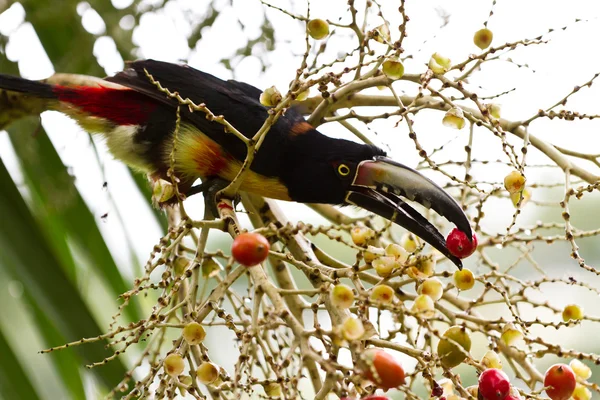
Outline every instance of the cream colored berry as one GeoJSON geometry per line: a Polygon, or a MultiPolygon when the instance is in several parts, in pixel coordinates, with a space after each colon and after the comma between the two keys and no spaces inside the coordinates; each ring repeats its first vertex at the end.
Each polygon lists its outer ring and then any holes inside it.
{"type": "Polygon", "coordinates": [[[426,295],[418,295],[415,299],[411,311],[417,315],[422,318],[430,318],[435,316],[435,304],[432,298],[426,295]]]}
{"type": "Polygon", "coordinates": [[[394,297],[394,290],[390,286],[382,284],[383,285],[378,285],[373,288],[371,292],[370,299],[373,301],[382,303],[387,304],[391,303],[394,297]]]}
{"type": "Polygon", "coordinates": [[[435,278],[428,278],[420,284],[417,290],[418,294],[422,294],[426,295],[430,297],[435,301],[439,300],[443,294],[443,284],[439,279],[435,278]]]}
{"type": "Polygon", "coordinates": [[[215,364],[211,362],[204,362],[200,364],[196,371],[196,375],[198,380],[202,383],[206,385],[210,384],[216,381],[219,377],[219,367],[215,364]]]}
{"type": "Polygon", "coordinates": [[[356,316],[352,315],[345,319],[342,325],[341,329],[341,333],[344,339],[351,341],[357,340],[361,338],[365,333],[365,329],[363,324],[361,320],[356,316]]]}
{"type": "Polygon", "coordinates": [[[515,344],[515,343],[523,338],[523,334],[520,329],[518,329],[513,323],[509,323],[504,326],[503,331],[501,335],[501,339],[506,345],[511,346],[515,344]]]}
{"type": "Polygon", "coordinates": [[[570,363],[569,365],[575,374],[578,378],[584,381],[590,378],[592,374],[591,368],[579,360],[577,359],[573,359],[570,363]]]}
{"type": "Polygon", "coordinates": [[[206,336],[206,333],[203,327],[198,323],[194,321],[186,325],[183,329],[182,335],[186,341],[189,345],[196,345],[202,342],[206,336]]]}
{"type": "Polygon", "coordinates": [[[265,90],[260,96],[260,102],[263,106],[268,107],[275,107],[282,99],[282,95],[275,86],[271,86],[271,87],[265,90]]]}
{"type": "Polygon", "coordinates": [[[385,251],[386,256],[390,256],[394,257],[396,261],[402,264],[406,262],[408,260],[409,254],[405,248],[400,245],[395,243],[390,243],[392,244],[387,245],[385,251]]]}
{"type": "Polygon", "coordinates": [[[330,298],[333,305],[342,309],[346,309],[350,307],[353,303],[355,298],[353,290],[348,286],[344,284],[336,284],[332,289],[330,294],[330,298]]]}
{"type": "Polygon", "coordinates": [[[391,41],[391,36],[389,27],[386,24],[382,24],[376,28],[372,31],[371,35],[373,39],[380,43],[386,43],[391,41]]]}
{"type": "Polygon", "coordinates": [[[443,74],[449,70],[451,66],[451,59],[444,57],[438,53],[434,53],[431,57],[429,61],[429,67],[434,73],[439,74],[443,74]]]}
{"type": "Polygon", "coordinates": [[[460,130],[465,126],[465,120],[463,111],[459,108],[453,107],[445,113],[442,122],[444,126],[460,130]]]}
{"type": "Polygon", "coordinates": [[[368,263],[372,263],[376,259],[385,255],[385,252],[383,248],[381,248],[369,245],[365,251],[363,253],[363,257],[364,261],[368,263]]]}
{"type": "Polygon", "coordinates": [[[397,269],[400,265],[393,256],[384,256],[378,258],[372,262],[373,267],[378,275],[381,277],[389,277],[395,269],[397,269]]]}
{"type": "Polygon", "coordinates": [[[180,375],[183,371],[185,367],[185,364],[182,356],[176,353],[170,353],[163,361],[163,367],[166,373],[172,377],[176,377],[180,375]]]}
{"type": "Polygon", "coordinates": [[[375,232],[371,229],[367,227],[359,226],[352,228],[350,233],[352,241],[355,245],[363,247],[367,245],[368,241],[375,237],[375,232]]]}

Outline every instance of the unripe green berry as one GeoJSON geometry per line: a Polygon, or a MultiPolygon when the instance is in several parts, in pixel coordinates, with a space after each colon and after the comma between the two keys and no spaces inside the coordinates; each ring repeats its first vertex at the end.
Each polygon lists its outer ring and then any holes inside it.
{"type": "Polygon", "coordinates": [[[489,368],[502,369],[502,362],[499,355],[495,351],[491,350],[488,350],[482,358],[481,363],[485,368],[489,368]]]}
{"type": "Polygon", "coordinates": [[[475,34],[473,40],[475,45],[481,49],[482,50],[483,50],[490,46],[491,43],[493,39],[493,35],[492,31],[486,28],[485,28],[478,30],[475,34]]]}
{"type": "Polygon", "coordinates": [[[396,58],[392,58],[383,62],[382,66],[382,70],[385,75],[389,78],[395,80],[402,78],[404,74],[404,66],[401,60],[396,58]]]}
{"type": "Polygon", "coordinates": [[[466,329],[460,326],[453,326],[444,332],[443,336],[438,343],[437,350],[438,356],[440,357],[442,365],[446,368],[452,368],[458,365],[464,361],[471,348],[471,340],[466,329]],[[463,349],[461,349],[455,344],[452,341],[456,342],[463,349]]]}
{"type": "Polygon", "coordinates": [[[308,22],[307,27],[310,36],[315,39],[318,40],[322,39],[329,35],[329,24],[325,20],[319,19],[313,19],[308,22]]]}
{"type": "Polygon", "coordinates": [[[439,74],[443,74],[449,70],[451,66],[451,60],[442,56],[438,53],[434,53],[431,57],[429,63],[429,67],[434,73],[439,74]]]}
{"type": "Polygon", "coordinates": [[[570,363],[569,365],[578,378],[584,381],[590,378],[592,374],[591,368],[579,360],[577,359],[573,359],[570,363]]]}

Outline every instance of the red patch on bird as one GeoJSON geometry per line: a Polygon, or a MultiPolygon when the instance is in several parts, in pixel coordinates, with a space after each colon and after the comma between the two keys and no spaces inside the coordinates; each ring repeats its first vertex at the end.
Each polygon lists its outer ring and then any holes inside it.
{"type": "Polygon", "coordinates": [[[76,87],[67,87],[58,85],[54,87],[54,91],[60,101],[69,103],[77,107],[82,111],[97,117],[104,118],[119,125],[141,125],[147,122],[150,115],[157,107],[157,103],[145,95],[130,89],[117,89],[101,87],[88,87],[84,86],[76,87]]]}
{"type": "Polygon", "coordinates": [[[206,177],[213,176],[219,176],[221,172],[225,169],[232,158],[229,154],[223,151],[219,145],[206,137],[204,137],[199,140],[199,146],[194,158],[198,172],[202,176],[206,177]]]}

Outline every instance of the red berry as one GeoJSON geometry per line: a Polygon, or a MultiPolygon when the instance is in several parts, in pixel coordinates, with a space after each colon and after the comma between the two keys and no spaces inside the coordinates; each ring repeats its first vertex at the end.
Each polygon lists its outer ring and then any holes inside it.
{"type": "Polygon", "coordinates": [[[555,400],[566,400],[570,398],[574,391],[576,386],[576,377],[571,367],[565,364],[555,364],[546,371],[544,381],[544,386],[547,387],[546,392],[550,399],[555,400]]]}
{"type": "Polygon", "coordinates": [[[243,233],[235,238],[231,249],[234,259],[241,264],[248,267],[256,265],[264,261],[268,255],[270,247],[268,240],[262,235],[255,233],[243,233]]]}
{"type": "Polygon", "coordinates": [[[510,392],[510,384],[508,376],[502,371],[493,367],[482,372],[479,378],[478,394],[485,400],[505,400],[510,392]]]}
{"type": "Polygon", "coordinates": [[[394,356],[381,349],[372,348],[366,350],[365,353],[364,358],[366,362],[364,376],[369,380],[377,384],[377,386],[385,390],[397,387],[405,383],[405,373],[403,368],[394,356]]]}
{"type": "Polygon", "coordinates": [[[475,233],[473,233],[473,239],[471,243],[465,233],[456,228],[454,228],[447,237],[446,241],[446,245],[450,253],[455,256],[462,259],[467,257],[474,253],[477,247],[478,243],[475,233]]]}

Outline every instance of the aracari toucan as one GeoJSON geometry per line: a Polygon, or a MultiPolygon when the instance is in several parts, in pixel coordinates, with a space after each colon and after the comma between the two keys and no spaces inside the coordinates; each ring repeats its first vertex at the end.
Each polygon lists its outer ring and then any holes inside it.
{"type": "MultiPolygon", "coordinates": [[[[268,109],[259,102],[261,90],[248,84],[232,80],[225,81],[185,65],[179,65],[151,60],[131,62],[125,70],[94,85],[70,86],[41,82],[0,74],[0,107],[0,128],[11,119],[5,114],[20,116],[15,108],[19,107],[37,113],[44,110],[57,110],[73,118],[88,132],[101,134],[113,155],[135,169],[143,171],[155,178],[169,179],[166,175],[171,163],[178,101],[158,90],[148,77],[147,72],[164,87],[197,104],[204,104],[216,115],[221,115],[246,137],[252,137],[260,128],[268,116],[268,109]]],[[[401,225],[436,248],[461,268],[461,261],[447,250],[444,238],[437,229],[415,210],[401,200],[401,196],[417,202],[445,217],[471,238],[471,227],[460,206],[439,186],[413,169],[386,158],[383,150],[373,146],[325,136],[312,127],[294,108],[290,108],[271,127],[241,186],[241,190],[276,199],[308,203],[349,204],[361,207],[401,225]]],[[[232,134],[224,131],[224,126],[208,119],[204,112],[192,112],[182,106],[180,124],[175,145],[175,173],[180,180],[179,189],[183,194],[194,193],[193,183],[198,179],[219,178],[228,182],[234,178],[246,156],[247,146],[232,134]]]]}

